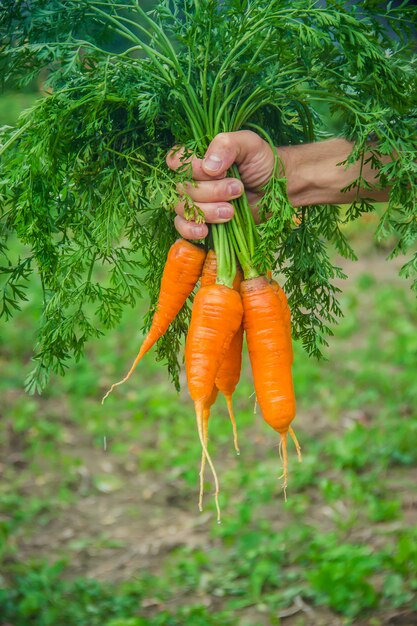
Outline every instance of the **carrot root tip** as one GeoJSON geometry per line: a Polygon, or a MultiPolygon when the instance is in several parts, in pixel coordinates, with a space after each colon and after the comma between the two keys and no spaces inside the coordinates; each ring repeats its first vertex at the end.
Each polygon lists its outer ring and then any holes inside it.
{"type": "Polygon", "coordinates": [[[217,521],[221,520],[221,515],[218,496],[219,494],[219,484],[217,474],[213,463],[207,449],[203,432],[203,406],[199,403],[196,402],[195,405],[196,417],[198,432],[204,455],[209,465],[212,472],[215,484],[215,503],[217,511],[217,521]]]}
{"type": "MultiPolygon", "coordinates": [[[[200,468],[200,481],[199,504],[199,509],[202,513],[203,509],[204,483],[205,465],[206,459],[205,455],[204,450],[202,452],[200,468]]],[[[203,437],[204,442],[207,448],[208,442],[208,430],[209,414],[209,410],[203,411],[202,419],[203,437]]]]}
{"type": "Polygon", "coordinates": [[[257,400],[256,391],[255,391],[251,394],[250,394],[249,398],[253,398],[251,397],[255,396],[254,406],[254,410],[253,412],[256,416],[257,408],[257,400]]]}
{"type": "Polygon", "coordinates": [[[103,397],[101,401],[101,404],[104,405],[104,403],[107,398],[112,392],[114,388],[115,385],[113,384],[103,397]]]}
{"type": "Polygon", "coordinates": [[[204,464],[205,458],[204,453],[203,453],[201,461],[200,476],[200,485],[199,498],[198,507],[200,512],[204,511],[203,510],[203,506],[204,484],[204,464]]]}
{"type": "Polygon", "coordinates": [[[112,384],[110,388],[104,396],[103,395],[102,404],[103,404],[107,397],[113,392],[114,388],[123,384],[130,378],[131,372],[129,372],[124,378],[117,382],[112,384]]]}
{"type": "Polygon", "coordinates": [[[237,427],[234,415],[233,408],[232,399],[231,395],[226,395],[226,401],[230,420],[232,425],[234,445],[235,449],[237,455],[240,455],[240,451],[238,443],[238,438],[237,427]]]}
{"type": "Polygon", "coordinates": [[[287,500],[287,494],[286,490],[287,488],[288,466],[287,443],[287,433],[281,434],[281,439],[279,449],[280,457],[282,461],[283,465],[283,473],[281,478],[283,479],[283,487],[285,503],[287,500]]]}
{"type": "Polygon", "coordinates": [[[294,431],[290,425],[289,429],[289,433],[293,441],[296,448],[296,449],[298,460],[301,464],[302,460],[301,447],[294,432],[294,431]]]}

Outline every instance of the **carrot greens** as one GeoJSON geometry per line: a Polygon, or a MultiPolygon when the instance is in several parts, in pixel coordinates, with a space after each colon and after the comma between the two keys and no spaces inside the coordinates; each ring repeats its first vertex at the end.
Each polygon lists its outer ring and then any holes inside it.
{"type": "MultiPolygon", "coordinates": [[[[21,115],[16,128],[0,128],[0,272],[0,315],[7,320],[25,299],[25,287],[35,273],[43,286],[43,303],[34,358],[35,367],[26,380],[29,391],[43,390],[51,371],[63,374],[72,358],[80,359],[88,340],[119,324],[124,309],[148,292],[153,311],[167,252],[176,238],[172,211],[178,198],[177,184],[191,178],[187,163],[174,175],[165,165],[166,152],[175,144],[201,156],[216,133],[251,128],[273,145],[299,144],[328,136],[325,119],[328,111],[338,119],[341,134],[355,143],[347,164],[365,158],[372,137],[372,163],[380,185],[390,185],[390,199],[376,234],[380,238],[397,235],[392,255],[411,251],[417,239],[417,203],[416,62],[414,44],[416,9],[407,1],[397,7],[378,2],[352,3],[330,0],[323,6],[314,1],[290,0],[162,0],[158,2],[75,0],[17,2],[4,0],[0,8],[0,76],[5,86],[25,86],[41,75],[46,76],[45,95],[21,115]],[[7,243],[17,238],[21,244],[21,256],[15,259],[7,243]]],[[[333,324],[341,313],[333,280],[343,274],[329,259],[329,244],[334,244],[343,256],[355,258],[340,226],[375,208],[372,202],[358,197],[345,212],[338,207],[303,207],[296,221],[286,193],[285,174],[277,158],[274,175],[266,186],[259,214],[270,218],[255,227],[246,198],[235,201],[235,218],[227,225],[214,227],[211,234],[217,254],[220,283],[232,286],[237,258],[249,279],[273,267],[283,272],[292,313],[293,332],[311,354],[319,355],[333,324]]],[[[178,385],[179,349],[188,324],[189,310],[187,303],[158,344],[158,357],[166,361],[173,380],[178,385]]],[[[412,255],[402,269],[403,276],[416,276],[417,254],[412,255]]],[[[351,184],[359,190],[370,185],[360,176],[351,184]]],[[[191,202],[188,216],[202,218],[191,202]]],[[[151,314],[144,323],[149,329],[151,314]]]]}

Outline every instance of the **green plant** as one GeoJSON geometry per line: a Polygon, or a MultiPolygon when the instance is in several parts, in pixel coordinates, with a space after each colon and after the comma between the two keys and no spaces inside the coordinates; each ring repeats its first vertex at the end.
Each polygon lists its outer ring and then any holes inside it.
{"type": "MultiPolygon", "coordinates": [[[[250,127],[275,144],[297,143],[323,136],[320,108],[324,100],[339,117],[344,135],[355,142],[347,164],[364,158],[370,133],[378,137],[370,155],[381,184],[391,184],[390,201],[378,227],[378,238],[397,232],[398,240],[392,253],[406,252],[416,238],[416,211],[415,66],[406,37],[415,17],[415,9],[407,2],[381,10],[379,2],[353,6],[333,0],[324,9],[313,2],[272,0],[251,3],[234,0],[219,4],[213,0],[162,1],[148,14],[134,0],[95,2],[62,0],[45,8],[42,0],[33,1],[27,14],[23,5],[7,0],[0,10],[0,75],[18,86],[30,82],[44,66],[49,68],[48,86],[54,91],[21,116],[16,129],[2,129],[1,223],[2,283],[1,315],[8,319],[25,298],[27,283],[34,271],[41,277],[43,306],[35,358],[36,367],[26,380],[29,391],[43,389],[51,370],[63,374],[71,356],[81,358],[86,341],[119,324],[124,308],[135,305],[143,286],[149,292],[152,310],[168,248],[175,237],[170,211],[177,198],[175,183],[190,176],[186,164],[176,176],[168,173],[163,159],[174,142],[184,144],[188,152],[202,153],[217,132],[250,127]],[[16,256],[8,252],[7,239],[14,232],[25,247],[16,256]],[[125,42],[122,51],[110,51],[110,43],[116,36],[125,42]],[[397,157],[384,165],[381,157],[395,153],[397,157]]],[[[293,211],[286,196],[284,175],[277,160],[275,174],[266,187],[261,212],[273,215],[255,230],[246,200],[236,202],[236,217],[227,227],[211,229],[222,275],[226,283],[233,271],[235,252],[247,276],[277,265],[285,273],[295,332],[310,353],[318,356],[332,325],[341,314],[334,278],[343,277],[343,271],[329,260],[328,245],[330,241],[344,257],[356,258],[340,226],[375,208],[368,200],[355,200],[345,216],[338,207],[303,207],[297,227],[292,222],[293,211]]],[[[186,306],[158,345],[158,357],[167,361],[173,380],[178,384],[178,352],[188,317],[186,306]]],[[[403,266],[402,275],[411,277],[416,266],[416,255],[403,266]]],[[[359,190],[369,187],[361,175],[351,185],[359,190]]],[[[197,207],[190,202],[186,214],[201,219],[197,207]]]]}
{"type": "Polygon", "coordinates": [[[315,593],[316,601],[320,603],[326,603],[349,616],[354,616],[364,610],[376,606],[378,602],[378,594],[369,578],[377,571],[380,560],[368,548],[346,544],[339,546],[330,541],[328,547],[326,539],[321,537],[320,559],[316,564],[315,569],[306,575],[315,593]]]}

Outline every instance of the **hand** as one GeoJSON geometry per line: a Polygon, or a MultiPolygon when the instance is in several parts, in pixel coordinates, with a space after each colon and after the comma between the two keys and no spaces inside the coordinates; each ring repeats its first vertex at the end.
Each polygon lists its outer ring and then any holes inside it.
{"type": "MultiPolygon", "coordinates": [[[[233,205],[229,202],[245,193],[256,219],[256,206],[262,195],[261,188],[269,179],[273,171],[274,163],[274,154],[268,143],[252,131],[245,130],[236,132],[220,133],[212,140],[203,159],[191,157],[193,178],[199,184],[186,183],[182,191],[188,195],[203,212],[207,223],[225,223],[233,217],[233,205]],[[241,179],[226,177],[227,171],[233,163],[237,163],[241,179]]],[[[174,209],[176,213],[175,226],[181,236],[187,239],[201,239],[207,237],[208,229],[207,224],[197,224],[184,218],[184,201],[179,201],[174,209]]],[[[175,171],[183,163],[180,159],[183,150],[176,152],[169,151],[166,159],[167,165],[175,171]]]]}

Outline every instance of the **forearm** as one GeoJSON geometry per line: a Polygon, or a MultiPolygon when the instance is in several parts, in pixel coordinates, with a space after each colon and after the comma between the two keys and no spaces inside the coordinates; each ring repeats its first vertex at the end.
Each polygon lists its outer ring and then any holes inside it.
{"type": "MultiPolygon", "coordinates": [[[[317,204],[333,204],[348,203],[355,199],[358,193],[356,187],[346,192],[340,192],[360,175],[361,163],[357,162],[348,167],[338,164],[348,157],[352,149],[352,144],[346,140],[338,138],[314,143],[293,146],[279,147],[278,152],[284,166],[288,189],[288,194],[291,204],[296,207],[317,204]]],[[[388,197],[388,189],[378,190],[360,189],[358,197],[368,197],[378,201],[385,201],[388,197]]],[[[363,163],[362,176],[369,184],[373,185],[378,183],[375,169],[372,169],[369,163],[363,163]]]]}

